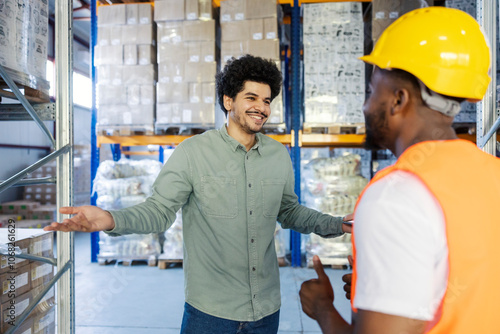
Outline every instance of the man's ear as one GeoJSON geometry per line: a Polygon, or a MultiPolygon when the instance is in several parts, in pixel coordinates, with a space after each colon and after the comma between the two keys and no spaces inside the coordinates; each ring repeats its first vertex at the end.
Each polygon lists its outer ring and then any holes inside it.
{"type": "Polygon", "coordinates": [[[403,112],[408,106],[410,101],[410,94],[407,88],[399,88],[394,91],[394,95],[393,104],[391,110],[391,115],[395,115],[395,114],[403,112]]]}
{"type": "Polygon", "coordinates": [[[224,107],[229,113],[232,109],[232,107],[233,99],[226,95],[223,95],[223,99],[224,107]]]}

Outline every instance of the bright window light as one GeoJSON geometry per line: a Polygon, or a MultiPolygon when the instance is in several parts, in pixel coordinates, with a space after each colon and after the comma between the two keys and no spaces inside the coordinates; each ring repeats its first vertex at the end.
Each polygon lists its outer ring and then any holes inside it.
{"type": "MultiPolygon", "coordinates": [[[[92,108],[92,84],[91,79],[77,72],[73,72],[73,103],[87,108],[92,108]]],[[[49,96],[55,97],[55,67],[52,61],[48,60],[46,70],[46,77],[50,84],[49,96]]]]}
{"type": "Polygon", "coordinates": [[[90,109],[92,106],[92,84],[91,79],[79,73],[73,72],[73,103],[90,109]]]}

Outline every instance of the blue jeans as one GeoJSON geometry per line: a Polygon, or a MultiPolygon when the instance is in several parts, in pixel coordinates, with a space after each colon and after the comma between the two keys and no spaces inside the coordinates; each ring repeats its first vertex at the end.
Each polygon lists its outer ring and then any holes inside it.
{"type": "Polygon", "coordinates": [[[181,334],[275,334],[278,332],[279,322],[279,311],[258,321],[252,322],[246,322],[234,321],[212,316],[198,310],[187,303],[185,303],[185,307],[181,329],[181,334]]]}

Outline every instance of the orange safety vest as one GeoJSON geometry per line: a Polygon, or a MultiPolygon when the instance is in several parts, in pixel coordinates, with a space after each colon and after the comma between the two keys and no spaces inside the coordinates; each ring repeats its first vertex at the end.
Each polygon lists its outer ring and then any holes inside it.
{"type": "MultiPolygon", "coordinates": [[[[407,171],[419,178],[439,202],[444,214],[449,255],[448,259],[449,273],[446,292],[441,302],[435,322],[429,322],[426,333],[441,333],[465,334],[480,333],[500,333],[500,254],[500,160],[478,149],[473,143],[460,139],[454,140],[421,142],[410,147],[402,154],[395,164],[377,173],[368,186],[376,182],[396,170],[407,171]]],[[[355,286],[357,277],[356,262],[354,262],[351,298],[352,307],[354,311],[355,286]]],[[[356,259],[355,234],[352,238],[354,259],[356,259]]],[[[363,195],[364,191],[358,200],[358,205],[363,195]]]]}

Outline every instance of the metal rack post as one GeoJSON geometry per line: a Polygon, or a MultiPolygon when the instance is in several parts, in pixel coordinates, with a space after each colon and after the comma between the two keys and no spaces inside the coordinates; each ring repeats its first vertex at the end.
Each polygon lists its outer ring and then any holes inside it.
{"type": "Polygon", "coordinates": [[[489,154],[496,155],[496,130],[499,124],[495,122],[497,117],[496,108],[497,103],[496,80],[497,71],[496,64],[496,52],[497,42],[496,38],[498,26],[497,19],[498,1],[484,0],[476,0],[477,19],[486,34],[490,46],[491,56],[491,75],[492,79],[485,96],[483,100],[477,104],[477,122],[476,141],[479,147],[489,154]]]}
{"type": "MultiPolygon", "coordinates": [[[[73,202],[73,89],[72,81],[73,58],[73,41],[72,18],[73,8],[72,1],[62,0],[55,0],[55,40],[56,84],[56,149],[69,145],[69,152],[59,157],[57,161],[57,208],[64,206],[71,206],[73,202]]],[[[57,242],[57,267],[59,272],[64,266],[69,268],[60,278],[57,284],[57,327],[60,334],[75,333],[75,303],[74,280],[74,233],[57,232],[56,238],[57,242]]],[[[62,222],[63,218],[58,212],[57,220],[62,222]]]]}
{"type": "MultiPolygon", "coordinates": [[[[90,48],[91,60],[92,96],[91,125],[91,181],[91,191],[92,192],[94,180],[96,176],[98,165],[99,167],[100,153],[97,144],[97,138],[96,129],[97,119],[96,96],[96,70],[94,60],[95,47],[97,44],[97,19],[96,0],[92,0],[90,5],[91,17],[91,44],[90,48]]],[[[99,252],[99,232],[91,232],[91,262],[96,263],[99,252]]],[[[96,205],[97,194],[91,193],[91,198],[90,205],[96,205]]]]}
{"type": "MultiPolygon", "coordinates": [[[[292,129],[294,140],[291,144],[292,162],[294,167],[295,179],[295,190],[300,202],[301,194],[301,186],[300,159],[299,133],[301,130],[301,112],[302,112],[300,88],[301,87],[300,52],[301,47],[300,42],[300,11],[299,0],[294,0],[294,5],[292,9],[291,26],[291,60],[292,64],[291,69],[291,86],[291,96],[292,100],[291,107],[292,129]]],[[[294,267],[301,267],[301,234],[295,231],[290,231],[291,243],[291,265],[294,267]]]]}

